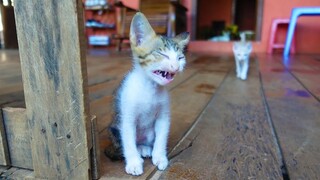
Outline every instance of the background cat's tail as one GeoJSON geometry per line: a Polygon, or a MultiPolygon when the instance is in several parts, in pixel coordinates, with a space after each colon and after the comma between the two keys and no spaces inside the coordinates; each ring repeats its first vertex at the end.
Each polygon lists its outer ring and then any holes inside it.
{"type": "Polygon", "coordinates": [[[242,32],[241,31],[240,36],[241,42],[246,42],[246,33],[242,32]]]}

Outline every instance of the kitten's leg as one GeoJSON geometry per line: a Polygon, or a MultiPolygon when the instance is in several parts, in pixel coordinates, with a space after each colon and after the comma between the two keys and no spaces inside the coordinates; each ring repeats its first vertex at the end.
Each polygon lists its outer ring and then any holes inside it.
{"type": "Polygon", "coordinates": [[[152,148],[154,140],[155,135],[153,127],[152,129],[146,130],[145,133],[146,140],[144,142],[140,142],[143,144],[138,145],[138,150],[142,157],[151,157],[152,155],[152,149],[154,148],[152,148]]]}
{"type": "Polygon", "coordinates": [[[125,116],[122,116],[123,119],[121,125],[121,138],[123,146],[123,153],[125,158],[126,164],[125,169],[128,174],[135,175],[141,175],[143,172],[143,160],[140,155],[137,148],[136,141],[136,126],[132,117],[123,115],[125,116]]]}
{"type": "Polygon", "coordinates": [[[236,75],[239,79],[240,77],[240,71],[241,73],[240,68],[240,61],[237,59],[235,59],[236,67],[236,75]]]}
{"type": "Polygon", "coordinates": [[[165,112],[162,112],[162,117],[156,120],[155,125],[155,140],[153,148],[152,157],[152,161],[154,165],[158,167],[159,170],[164,170],[168,165],[168,161],[166,151],[167,145],[167,141],[170,125],[169,113],[168,106],[166,106],[165,109],[166,109],[165,112]]]}
{"type": "Polygon", "coordinates": [[[143,145],[138,145],[138,150],[142,157],[143,157],[147,158],[152,156],[152,148],[151,146],[143,145]]]}
{"type": "Polygon", "coordinates": [[[247,75],[249,66],[249,62],[250,61],[246,60],[244,62],[243,60],[242,71],[241,69],[241,74],[240,78],[243,80],[246,80],[247,79],[247,75]]]}

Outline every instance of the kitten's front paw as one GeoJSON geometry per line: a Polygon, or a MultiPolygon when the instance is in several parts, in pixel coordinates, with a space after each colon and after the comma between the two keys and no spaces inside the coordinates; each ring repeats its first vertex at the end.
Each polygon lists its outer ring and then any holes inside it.
{"type": "Polygon", "coordinates": [[[143,159],[139,157],[135,157],[137,158],[131,158],[127,160],[125,169],[126,171],[126,173],[137,176],[142,174],[143,172],[143,159]]]}
{"type": "Polygon", "coordinates": [[[152,159],[153,164],[158,167],[159,170],[165,170],[168,165],[168,160],[166,156],[153,156],[152,159]]]}
{"type": "Polygon", "coordinates": [[[247,76],[246,75],[242,75],[241,74],[240,79],[245,80],[247,79],[247,76]]]}

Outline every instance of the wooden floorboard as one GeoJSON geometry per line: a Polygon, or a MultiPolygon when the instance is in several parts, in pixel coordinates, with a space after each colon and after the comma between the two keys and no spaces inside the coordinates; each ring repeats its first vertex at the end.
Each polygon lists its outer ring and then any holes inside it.
{"type": "MultiPolygon", "coordinates": [[[[169,168],[165,171],[157,171],[149,158],[145,160],[143,175],[138,177],[126,175],[124,171],[124,161],[112,162],[103,155],[104,148],[110,144],[105,129],[111,120],[112,108],[112,94],[120,82],[122,78],[131,67],[131,59],[129,50],[120,53],[101,50],[93,50],[87,52],[87,62],[89,82],[89,93],[91,113],[97,116],[97,125],[100,139],[102,179],[220,179],[281,179],[286,176],[292,179],[320,179],[320,119],[320,85],[320,55],[295,55],[290,57],[290,61],[284,61],[281,55],[275,55],[257,54],[257,62],[252,59],[247,82],[235,78],[234,61],[231,54],[188,54],[188,61],[185,71],[179,75],[175,79],[168,87],[171,95],[172,113],[172,122],[168,147],[170,162],[169,168]]],[[[0,51],[0,107],[25,107],[18,51],[14,50],[0,51]]],[[[32,177],[32,171],[9,168],[1,169],[1,177],[20,178],[25,175],[32,177]]]]}
{"type": "Polygon", "coordinates": [[[6,179],[14,180],[27,179],[35,179],[34,172],[30,170],[25,169],[21,169],[13,167],[11,168],[10,168],[0,174],[0,180],[1,178],[6,179]]]}
{"type": "Polygon", "coordinates": [[[283,60],[282,57],[278,57],[277,59],[280,63],[284,65],[284,69],[285,67],[293,76],[296,79],[303,85],[305,89],[319,101],[320,101],[320,80],[319,76],[320,72],[320,62],[316,57],[311,55],[306,55],[302,56],[300,55],[296,55],[298,56],[291,57],[290,60],[286,61],[283,60]]]}
{"type": "Polygon", "coordinates": [[[160,175],[160,179],[278,179],[282,178],[277,148],[271,131],[260,90],[259,74],[256,66],[252,66],[247,81],[243,81],[236,78],[234,71],[230,72],[198,120],[197,123],[180,144],[175,149],[172,153],[174,157],[170,163],[170,167],[160,175]]]}
{"type": "Polygon", "coordinates": [[[19,54],[17,50],[3,50],[1,51],[0,52],[0,107],[8,106],[15,107],[24,106],[24,97],[23,90],[21,73],[21,69],[19,57],[19,54]],[[18,102],[20,103],[15,103],[18,102]]]}
{"type": "MultiPolygon", "coordinates": [[[[302,84],[305,80],[299,81],[294,77],[290,71],[285,70],[284,65],[277,60],[277,58],[260,55],[259,60],[260,66],[266,100],[270,111],[271,117],[280,146],[282,150],[283,158],[290,179],[320,179],[320,175],[319,171],[320,167],[320,113],[320,102],[312,96],[305,88],[311,86],[302,84]]],[[[300,58],[299,61],[300,66],[293,65],[296,70],[292,69],[290,70],[295,74],[297,70],[305,68],[306,70],[307,62],[303,67],[302,65],[304,58],[300,58]]],[[[296,77],[301,78],[302,74],[296,77]]],[[[314,83],[319,82],[317,79],[314,83]]]]}

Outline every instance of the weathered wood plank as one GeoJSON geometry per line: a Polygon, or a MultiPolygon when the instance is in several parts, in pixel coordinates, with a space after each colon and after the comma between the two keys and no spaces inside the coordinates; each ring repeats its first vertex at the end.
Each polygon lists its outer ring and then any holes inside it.
{"type": "Polygon", "coordinates": [[[97,127],[97,118],[96,116],[92,116],[91,119],[91,125],[92,143],[92,147],[90,151],[91,161],[91,178],[94,179],[99,179],[99,178],[101,175],[101,163],[99,141],[99,133],[97,127]]]}
{"type": "MultiPolygon", "coordinates": [[[[279,141],[283,153],[285,164],[287,168],[290,179],[320,179],[320,150],[320,138],[320,123],[319,119],[320,115],[320,103],[312,96],[306,90],[290,73],[290,72],[284,69],[283,65],[276,60],[274,60],[274,57],[270,58],[260,55],[259,59],[264,89],[271,116],[279,141]]],[[[299,60],[303,63],[303,58],[299,60]]]]}
{"type": "Polygon", "coordinates": [[[9,154],[7,141],[7,137],[6,135],[4,122],[3,117],[2,109],[0,107],[0,165],[5,166],[10,165],[9,154]]]}
{"type": "Polygon", "coordinates": [[[20,90],[15,92],[5,93],[0,95],[0,106],[1,108],[6,107],[12,107],[12,104],[17,104],[13,106],[16,107],[25,107],[24,98],[23,90],[21,88],[20,90]],[[17,105],[19,106],[16,106],[17,105]]]}
{"type": "Polygon", "coordinates": [[[37,0],[31,1],[15,0],[15,14],[24,88],[26,105],[27,116],[32,133],[32,143],[31,141],[34,173],[36,178],[55,179],[88,179],[90,162],[88,148],[88,143],[91,139],[87,130],[91,130],[90,127],[89,104],[88,97],[84,31],[82,1],[76,0],[57,1],[47,0],[37,0]]]}
{"type": "MultiPolygon", "coordinates": [[[[172,118],[168,146],[169,152],[175,146],[194,122],[197,117],[203,110],[206,106],[210,98],[224,78],[231,67],[230,61],[222,61],[218,58],[212,58],[212,57],[200,63],[205,64],[201,67],[199,66],[195,67],[195,65],[191,63],[188,67],[183,75],[188,75],[185,77],[182,76],[176,79],[175,78],[176,83],[170,86],[171,106],[172,118]],[[218,69],[223,66],[227,67],[224,69],[218,69]]],[[[105,172],[102,177],[103,178],[143,179],[147,179],[156,169],[152,164],[150,159],[145,159],[144,170],[144,175],[137,177],[133,177],[124,173],[124,162],[119,161],[117,162],[112,162],[103,155],[102,158],[102,172],[105,172]]],[[[101,142],[100,147],[103,149],[111,143],[107,141],[108,137],[107,134],[104,130],[100,135],[101,142]]]]}
{"type": "Polygon", "coordinates": [[[31,134],[26,114],[26,109],[22,108],[10,108],[8,107],[3,109],[3,115],[6,134],[9,149],[11,165],[17,167],[29,169],[33,169],[32,157],[31,146],[31,134]]]}
{"type": "Polygon", "coordinates": [[[315,59],[313,55],[299,55],[301,56],[297,56],[291,57],[289,63],[284,63],[286,62],[282,60],[282,57],[275,58],[273,58],[278,60],[278,61],[286,66],[285,68],[290,72],[291,72],[294,77],[297,78],[308,91],[319,100],[320,100],[320,80],[319,76],[320,72],[320,62],[315,59]]]}
{"type": "Polygon", "coordinates": [[[13,168],[8,169],[7,172],[6,171],[3,175],[2,174],[3,178],[7,179],[18,180],[31,180],[36,179],[34,175],[34,172],[30,170],[22,169],[20,169],[12,167],[13,168]]]}
{"type": "Polygon", "coordinates": [[[199,118],[197,122],[171,154],[172,158],[169,169],[159,174],[155,174],[161,179],[260,179],[282,179],[278,152],[271,129],[269,125],[267,116],[260,93],[260,88],[259,75],[256,66],[251,65],[248,80],[242,81],[236,78],[233,70],[227,77],[219,88],[210,102],[199,118]]]}
{"type": "Polygon", "coordinates": [[[9,168],[3,171],[1,174],[0,178],[1,178],[5,179],[19,169],[20,168],[11,167],[13,168],[9,168]]]}
{"type": "Polygon", "coordinates": [[[171,150],[183,136],[185,133],[191,126],[203,110],[207,105],[211,97],[219,86],[222,81],[226,75],[228,71],[222,72],[217,72],[209,71],[211,72],[204,71],[199,72],[187,81],[183,83],[179,86],[174,89],[170,92],[172,97],[171,104],[171,113],[172,119],[171,123],[170,136],[168,146],[172,148],[167,150],[171,150]]]}
{"type": "Polygon", "coordinates": [[[11,86],[9,83],[5,82],[0,82],[0,84],[5,84],[5,86],[4,86],[0,89],[1,95],[6,94],[8,94],[18,92],[22,90],[23,89],[22,84],[22,82],[16,82],[12,83],[14,81],[10,81],[12,84],[11,86]]]}
{"type": "Polygon", "coordinates": [[[0,176],[2,174],[10,168],[9,166],[4,166],[0,165],[0,176]]]}
{"type": "Polygon", "coordinates": [[[291,58],[296,59],[298,60],[296,61],[293,62],[300,62],[299,60],[302,59],[304,65],[307,66],[311,67],[315,70],[320,70],[320,55],[318,54],[301,54],[299,55],[300,54],[296,55],[291,58]]]}

